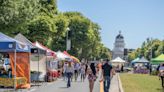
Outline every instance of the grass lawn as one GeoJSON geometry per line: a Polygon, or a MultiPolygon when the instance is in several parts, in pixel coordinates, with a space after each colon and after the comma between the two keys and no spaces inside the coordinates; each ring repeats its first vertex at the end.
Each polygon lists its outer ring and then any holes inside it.
{"type": "Polygon", "coordinates": [[[153,76],[141,74],[129,74],[123,73],[125,74],[120,74],[121,81],[123,86],[124,92],[164,92],[164,91],[161,86],[161,82],[157,76],[153,76]]]}

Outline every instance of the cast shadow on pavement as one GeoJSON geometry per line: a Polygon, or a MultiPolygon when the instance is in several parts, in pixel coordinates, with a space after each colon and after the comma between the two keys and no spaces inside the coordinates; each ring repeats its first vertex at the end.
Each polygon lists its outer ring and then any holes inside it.
{"type": "Polygon", "coordinates": [[[61,89],[67,89],[67,87],[58,87],[61,89]]]}

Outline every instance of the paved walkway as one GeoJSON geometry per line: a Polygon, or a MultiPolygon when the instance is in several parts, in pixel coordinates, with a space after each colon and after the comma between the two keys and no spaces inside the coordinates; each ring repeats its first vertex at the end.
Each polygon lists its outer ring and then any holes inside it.
{"type": "Polygon", "coordinates": [[[119,85],[118,76],[120,75],[117,74],[112,78],[110,90],[109,92],[119,92],[119,85]]]}
{"type": "MultiPolygon", "coordinates": [[[[37,86],[33,87],[29,90],[19,90],[16,92],[89,92],[89,84],[87,79],[86,78],[85,82],[81,82],[80,79],[80,77],[77,82],[72,82],[72,86],[69,88],[66,87],[66,81],[63,81],[63,79],[58,79],[57,81],[50,83],[43,83],[42,86],[37,86]]],[[[111,83],[110,91],[108,92],[119,92],[118,79],[118,74],[117,74],[112,78],[111,83]]],[[[103,82],[100,83],[98,78],[96,82],[95,81],[94,91],[92,92],[103,92],[103,82]]],[[[14,92],[15,91],[4,90],[2,91],[0,88],[0,92],[14,92]]]]}
{"type": "MultiPolygon", "coordinates": [[[[109,92],[119,92],[119,87],[118,76],[120,75],[116,74],[115,77],[114,75],[111,81],[111,84],[109,92]]],[[[103,89],[103,82],[101,82],[100,85],[100,92],[104,92],[103,89]]]]}
{"type": "MultiPolygon", "coordinates": [[[[80,79],[76,82],[72,82],[71,87],[69,88],[66,87],[66,81],[64,81],[61,79],[58,80],[58,81],[51,83],[48,84],[44,86],[37,88],[39,89],[34,89],[29,92],[89,92],[89,85],[88,87],[89,84],[87,79],[83,82],[80,81],[80,79]]],[[[98,79],[95,83],[94,90],[93,92],[100,92],[100,89],[98,79]]]]}
{"type": "MultiPolygon", "coordinates": [[[[68,88],[66,88],[66,82],[61,79],[59,79],[59,80],[53,83],[50,83],[37,89],[31,90],[31,92],[47,92],[45,91],[50,92],[55,92],[53,91],[62,92],[89,92],[89,89],[88,84],[89,84],[87,79],[86,78],[85,82],[81,82],[80,79],[76,82],[72,82],[72,87],[68,88]]],[[[116,74],[112,79],[111,82],[111,86],[109,92],[119,92],[119,87],[118,76],[120,75],[116,74]]],[[[99,79],[97,79],[97,81],[95,82],[94,91],[92,92],[103,92],[103,82],[99,83],[99,79]]]]}

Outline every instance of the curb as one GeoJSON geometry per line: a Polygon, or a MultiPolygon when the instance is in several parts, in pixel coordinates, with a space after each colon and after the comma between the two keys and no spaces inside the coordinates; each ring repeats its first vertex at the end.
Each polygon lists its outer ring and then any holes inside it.
{"type": "Polygon", "coordinates": [[[117,74],[119,86],[119,92],[124,92],[122,85],[122,84],[119,74],[117,74]]]}

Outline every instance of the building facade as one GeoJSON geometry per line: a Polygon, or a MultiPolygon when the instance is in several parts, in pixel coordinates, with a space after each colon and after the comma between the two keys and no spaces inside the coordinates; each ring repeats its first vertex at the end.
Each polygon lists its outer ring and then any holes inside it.
{"type": "Polygon", "coordinates": [[[123,34],[122,36],[121,31],[118,32],[120,33],[116,36],[113,50],[112,51],[112,59],[114,59],[118,57],[122,58],[123,60],[124,58],[124,54],[125,44],[123,34]]]}

